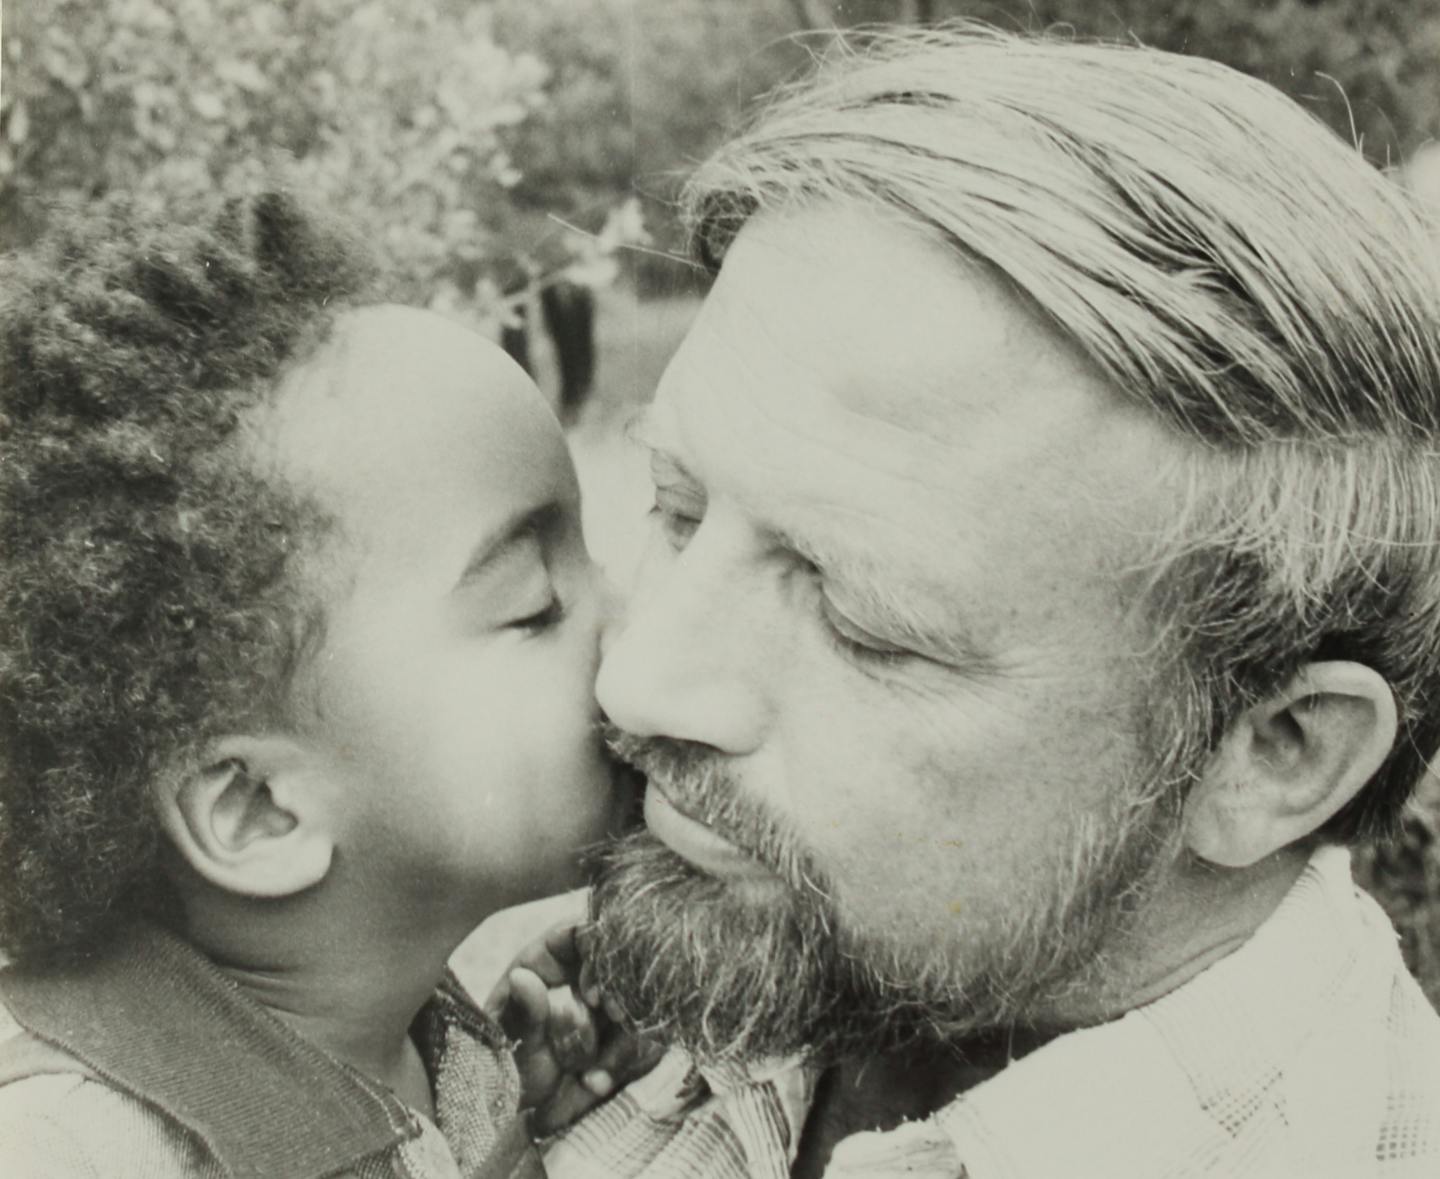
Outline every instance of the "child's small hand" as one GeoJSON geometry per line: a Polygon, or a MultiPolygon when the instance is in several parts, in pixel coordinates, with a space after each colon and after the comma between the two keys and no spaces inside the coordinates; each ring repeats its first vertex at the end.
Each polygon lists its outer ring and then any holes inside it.
{"type": "Polygon", "coordinates": [[[613,1010],[607,1010],[585,971],[582,926],[559,925],[521,952],[485,1004],[516,1044],[515,1058],[521,1079],[521,1106],[532,1110],[532,1126],[544,1135],[568,1125],[634,1078],[649,1070],[661,1054],[659,1048],[643,1044],[620,1028],[613,1010]]]}

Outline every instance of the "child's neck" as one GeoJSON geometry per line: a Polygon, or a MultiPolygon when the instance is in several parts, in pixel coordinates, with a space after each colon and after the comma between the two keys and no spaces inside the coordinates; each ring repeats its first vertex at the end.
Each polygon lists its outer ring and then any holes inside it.
{"type": "Polygon", "coordinates": [[[302,918],[277,922],[272,915],[253,922],[238,921],[218,926],[224,934],[197,942],[242,990],[299,1034],[396,1093],[401,1100],[433,1117],[431,1083],[418,1049],[409,1034],[414,1018],[433,992],[460,937],[419,929],[400,936],[394,928],[379,930],[364,922],[340,918],[319,922],[302,918]]]}
{"type": "Polygon", "coordinates": [[[430,1084],[417,1047],[409,1033],[414,1018],[433,991],[443,972],[445,956],[387,955],[373,946],[371,953],[347,952],[351,947],[331,946],[286,960],[219,963],[242,990],[305,1038],[392,1090],[404,1101],[430,1115],[432,1105],[430,1084]]]}

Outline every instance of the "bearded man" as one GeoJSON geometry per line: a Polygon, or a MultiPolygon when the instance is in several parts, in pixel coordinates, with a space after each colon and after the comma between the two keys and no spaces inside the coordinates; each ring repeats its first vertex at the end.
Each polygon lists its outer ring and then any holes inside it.
{"type": "Polygon", "coordinates": [[[718,278],[639,431],[652,453],[654,532],[626,625],[608,650],[597,687],[620,753],[648,774],[647,828],[609,853],[594,894],[596,972],[632,1024],[687,1050],[590,1117],[551,1150],[552,1174],[1036,1176],[1440,1175],[1440,1022],[1404,969],[1388,922],[1351,883],[1346,847],[1391,830],[1440,739],[1440,281],[1423,226],[1401,191],[1280,93],[1212,63],[1133,48],[960,30],[876,37],[836,55],[697,171],[686,196],[698,255],[718,278]]]}

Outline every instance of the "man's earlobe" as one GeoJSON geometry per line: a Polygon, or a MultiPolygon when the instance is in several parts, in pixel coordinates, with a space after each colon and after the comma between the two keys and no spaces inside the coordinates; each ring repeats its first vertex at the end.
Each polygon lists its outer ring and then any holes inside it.
{"type": "Polygon", "coordinates": [[[1225,867],[1245,867],[1312,834],[1364,788],[1386,759],[1396,739],[1399,715],[1388,683],[1375,670],[1358,663],[1335,661],[1305,665],[1278,693],[1247,711],[1230,728],[1186,802],[1186,844],[1197,856],[1225,867]]]}
{"type": "Polygon", "coordinates": [[[283,738],[236,738],[217,743],[206,763],[171,784],[158,798],[162,823],[177,851],[193,870],[212,885],[238,895],[275,899],[296,894],[319,884],[328,874],[335,846],[322,796],[307,779],[300,748],[283,738]]]}

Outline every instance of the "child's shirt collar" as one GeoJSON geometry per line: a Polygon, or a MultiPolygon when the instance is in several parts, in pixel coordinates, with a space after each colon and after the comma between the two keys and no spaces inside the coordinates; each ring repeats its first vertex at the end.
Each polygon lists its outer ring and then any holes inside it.
{"type": "MultiPolygon", "coordinates": [[[[7,970],[0,974],[0,994],[14,1019],[34,1037],[63,1051],[108,1084],[146,1102],[199,1139],[226,1173],[239,1177],[283,1175],[300,1179],[340,1173],[422,1136],[424,1120],[387,1089],[299,1036],[237,988],[217,967],[175,936],[149,924],[126,929],[102,954],[62,970],[7,970]]],[[[416,1034],[435,1088],[436,1120],[463,1175],[524,1173],[523,1156],[531,1152],[523,1118],[517,1112],[519,1080],[504,1036],[450,975],[417,1017],[416,1034]]]]}

